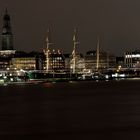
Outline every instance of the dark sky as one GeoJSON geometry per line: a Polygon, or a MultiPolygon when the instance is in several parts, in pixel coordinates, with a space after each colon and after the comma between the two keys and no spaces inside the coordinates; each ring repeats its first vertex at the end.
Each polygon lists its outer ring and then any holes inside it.
{"type": "Polygon", "coordinates": [[[73,31],[76,26],[78,28],[79,38],[80,44],[78,48],[78,51],[83,53],[89,50],[96,48],[97,38],[98,34],[100,36],[101,46],[102,50],[108,51],[118,55],[123,53],[123,51],[128,50],[132,50],[136,48],[140,48],[140,0],[25,0],[0,0],[0,29],[2,29],[2,19],[4,12],[6,6],[11,16],[11,20],[14,37],[14,41],[15,49],[19,50],[32,51],[41,51],[44,47],[47,28],[51,26],[53,46],[54,49],[60,49],[64,52],[71,52],[73,47],[72,42],[73,31]]]}

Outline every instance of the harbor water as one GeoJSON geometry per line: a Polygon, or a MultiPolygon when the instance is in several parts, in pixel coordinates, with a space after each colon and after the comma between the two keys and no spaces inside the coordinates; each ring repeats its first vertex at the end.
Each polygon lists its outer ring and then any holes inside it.
{"type": "Polygon", "coordinates": [[[10,85],[0,86],[0,140],[23,140],[27,139],[32,140],[36,139],[41,140],[60,139],[71,140],[73,139],[78,140],[93,139],[91,140],[106,139],[119,140],[130,139],[134,140],[140,138],[140,79],[126,79],[128,80],[110,81],[95,81],[67,82],[53,83],[27,84],[10,85]]]}

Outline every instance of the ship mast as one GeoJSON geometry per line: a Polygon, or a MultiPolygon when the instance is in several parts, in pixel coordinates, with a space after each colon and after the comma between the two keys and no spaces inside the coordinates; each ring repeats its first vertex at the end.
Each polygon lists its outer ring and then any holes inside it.
{"type": "Polygon", "coordinates": [[[107,71],[109,68],[109,52],[107,52],[107,71]]]}
{"type": "Polygon", "coordinates": [[[46,56],[46,71],[48,74],[49,70],[50,59],[49,55],[50,51],[49,48],[50,44],[53,44],[51,43],[50,43],[49,36],[50,30],[48,28],[47,32],[46,43],[46,50],[45,48],[44,52],[46,56]]]}
{"type": "Polygon", "coordinates": [[[96,57],[96,68],[98,72],[99,66],[99,55],[100,51],[99,53],[100,46],[99,37],[99,35],[97,39],[97,44],[96,57]]]}
{"type": "Polygon", "coordinates": [[[76,47],[78,43],[79,45],[79,42],[77,42],[77,37],[76,39],[77,32],[76,28],[74,31],[73,42],[73,46],[74,44],[72,54],[73,66],[72,73],[75,73],[76,71],[76,47]]]}

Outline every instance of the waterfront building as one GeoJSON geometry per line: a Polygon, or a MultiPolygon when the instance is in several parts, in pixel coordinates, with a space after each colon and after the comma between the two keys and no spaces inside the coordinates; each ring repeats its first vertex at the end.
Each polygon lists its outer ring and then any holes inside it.
{"type": "Polygon", "coordinates": [[[46,58],[45,62],[44,69],[45,70],[48,72],[61,72],[65,71],[65,58],[63,54],[62,54],[60,50],[55,51],[57,50],[51,50],[53,51],[49,50],[49,58],[47,54],[46,56],[46,52],[45,54],[46,58]],[[49,59],[49,62],[48,60],[49,59]]]}
{"type": "Polygon", "coordinates": [[[12,58],[12,66],[18,69],[29,70],[35,70],[36,68],[36,61],[35,57],[33,57],[29,56],[31,57],[27,57],[15,58],[17,57],[12,58]]]}
{"type": "Polygon", "coordinates": [[[101,51],[100,48],[100,44],[99,35],[97,38],[97,45],[96,50],[92,50],[87,52],[85,56],[85,70],[87,70],[91,72],[95,71],[104,70],[102,69],[107,69],[115,67],[116,61],[116,59],[114,55],[107,53],[109,52],[101,51]]]}
{"type": "Polygon", "coordinates": [[[18,50],[13,58],[12,57],[11,63],[11,67],[17,68],[18,69],[22,69],[27,71],[32,70],[43,70],[43,65],[44,57],[45,57],[43,53],[33,52],[28,53],[24,52],[18,52],[18,50]]]}
{"type": "Polygon", "coordinates": [[[6,68],[10,67],[12,58],[14,57],[15,53],[15,51],[13,50],[1,50],[0,53],[0,68],[1,70],[5,70],[6,68]]]}
{"type": "Polygon", "coordinates": [[[128,68],[140,68],[140,50],[137,50],[133,51],[129,51],[125,52],[124,57],[124,62],[125,60],[124,64],[125,62],[125,67],[128,68]]]}
{"type": "Polygon", "coordinates": [[[74,59],[73,60],[71,55],[70,58],[71,56],[70,67],[71,71],[73,74],[73,69],[75,69],[75,73],[82,73],[85,68],[85,60],[83,54],[76,54],[75,57],[75,64],[74,61],[73,63],[74,59]]]}
{"type": "MultiPolygon", "coordinates": [[[[99,54],[98,65],[98,69],[106,69],[115,67],[116,63],[116,59],[114,55],[108,53],[103,51],[100,51],[99,54]]],[[[93,71],[97,70],[97,51],[95,50],[91,51],[88,51],[85,56],[85,69],[89,69],[89,70],[93,71]]]]}
{"type": "Polygon", "coordinates": [[[65,71],[69,73],[70,73],[70,66],[71,58],[71,54],[63,54],[65,59],[65,71]]]}
{"type": "Polygon", "coordinates": [[[60,50],[55,51],[54,49],[50,54],[50,71],[61,72],[63,72],[65,69],[65,58],[63,54],[62,54],[60,50]]]}

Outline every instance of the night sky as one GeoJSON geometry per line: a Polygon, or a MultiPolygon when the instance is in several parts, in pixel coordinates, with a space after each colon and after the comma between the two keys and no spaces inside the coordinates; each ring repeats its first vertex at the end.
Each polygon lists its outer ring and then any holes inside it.
{"type": "Polygon", "coordinates": [[[71,52],[73,47],[72,41],[73,31],[75,27],[78,28],[79,38],[80,44],[78,48],[78,52],[84,53],[89,50],[95,49],[97,42],[97,36],[100,35],[101,49],[118,55],[122,54],[126,50],[140,49],[140,0],[36,0],[0,0],[0,29],[2,32],[2,26],[3,22],[2,19],[4,11],[7,6],[11,19],[12,29],[14,36],[14,48],[18,50],[33,51],[42,51],[45,45],[45,39],[48,27],[52,28],[51,29],[51,36],[53,44],[52,48],[57,49],[61,49],[64,53],[71,52]]]}

